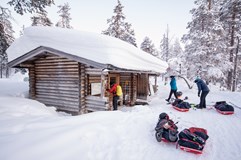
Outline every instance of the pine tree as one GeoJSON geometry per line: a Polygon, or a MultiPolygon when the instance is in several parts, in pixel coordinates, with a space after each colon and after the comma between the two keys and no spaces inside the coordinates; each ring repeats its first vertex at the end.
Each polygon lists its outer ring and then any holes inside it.
{"type": "Polygon", "coordinates": [[[141,43],[140,47],[142,50],[155,56],[157,56],[157,50],[156,50],[154,45],[150,39],[149,37],[145,37],[143,42],[141,43]]]}
{"type": "Polygon", "coordinates": [[[62,18],[57,22],[58,23],[54,26],[64,28],[69,28],[69,29],[73,28],[70,24],[71,19],[69,11],[72,9],[70,8],[68,3],[65,3],[63,6],[61,5],[58,6],[59,10],[57,13],[61,14],[59,16],[62,18]]]}
{"type": "Polygon", "coordinates": [[[47,13],[43,12],[39,12],[41,13],[37,13],[36,16],[31,17],[32,25],[33,26],[52,26],[53,24],[49,18],[47,17],[47,13]]]}
{"type": "Polygon", "coordinates": [[[111,18],[107,20],[107,24],[109,24],[109,26],[107,30],[103,31],[102,30],[102,34],[108,35],[122,40],[127,42],[135,46],[137,46],[136,44],[136,40],[134,31],[135,30],[131,29],[131,24],[126,22],[125,21],[125,16],[122,11],[124,7],[120,2],[119,0],[118,1],[118,3],[114,10],[114,13],[115,15],[111,17],[111,18]]]}
{"type": "Polygon", "coordinates": [[[189,30],[188,34],[184,35],[182,39],[185,44],[185,49],[187,64],[189,66],[188,71],[188,77],[192,78],[196,76],[200,76],[204,78],[209,80],[211,79],[215,81],[222,78],[227,70],[229,69],[230,65],[229,63],[225,64],[227,60],[227,56],[224,54],[227,48],[224,42],[225,33],[220,22],[218,18],[218,10],[217,5],[213,4],[216,2],[213,0],[196,0],[195,3],[198,7],[191,10],[191,12],[193,21],[189,22],[187,27],[189,30]]]}
{"type": "Polygon", "coordinates": [[[46,6],[51,6],[51,4],[54,4],[54,0],[12,0],[8,2],[9,5],[14,7],[14,9],[18,14],[23,15],[25,13],[30,12],[28,13],[39,12],[46,12],[45,9],[46,6]]]}
{"type": "Polygon", "coordinates": [[[7,70],[7,66],[8,58],[6,52],[7,49],[14,40],[14,35],[13,37],[14,30],[13,32],[11,21],[10,23],[11,16],[10,11],[6,8],[2,8],[0,5],[0,59],[1,63],[0,66],[1,76],[2,78],[3,71],[6,70],[7,70]]]}

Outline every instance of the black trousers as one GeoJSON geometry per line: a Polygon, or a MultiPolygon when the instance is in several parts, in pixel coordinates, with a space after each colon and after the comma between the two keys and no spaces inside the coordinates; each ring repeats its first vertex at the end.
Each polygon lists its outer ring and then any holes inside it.
{"type": "Polygon", "coordinates": [[[174,95],[177,100],[177,95],[176,94],[177,90],[171,90],[169,96],[169,98],[167,99],[168,101],[172,98],[171,97],[173,93],[174,95]]]}
{"type": "Polygon", "coordinates": [[[200,101],[199,108],[206,108],[206,96],[208,95],[209,91],[204,91],[203,93],[203,90],[201,94],[200,101]]]}
{"type": "Polygon", "coordinates": [[[113,96],[113,110],[117,110],[118,108],[118,102],[119,96],[115,96],[117,95],[113,96]]]}

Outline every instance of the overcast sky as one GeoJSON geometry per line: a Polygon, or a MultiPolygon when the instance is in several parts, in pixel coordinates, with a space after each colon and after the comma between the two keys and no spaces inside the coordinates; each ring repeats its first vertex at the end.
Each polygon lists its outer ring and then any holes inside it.
{"type": "MultiPolygon", "coordinates": [[[[191,17],[190,10],[195,7],[194,0],[120,0],[124,7],[123,12],[126,17],[126,22],[132,24],[132,28],[135,32],[138,46],[140,45],[146,35],[154,42],[156,47],[159,48],[160,42],[163,35],[166,31],[168,24],[170,37],[175,41],[175,37],[180,39],[183,34],[187,33],[186,27],[187,23],[191,21],[191,17]]],[[[72,19],[71,24],[74,28],[74,29],[93,32],[100,33],[108,27],[107,23],[107,19],[114,15],[113,10],[117,4],[117,0],[55,0],[56,5],[51,7],[52,8],[47,7],[48,16],[55,25],[59,18],[57,13],[58,9],[57,6],[68,2],[71,8],[70,14],[72,19]]],[[[20,29],[23,25],[26,27],[30,26],[30,14],[26,14],[22,16],[12,13],[16,20],[13,24],[14,30],[16,31],[15,36],[19,36],[20,29]]],[[[6,3],[11,0],[1,0],[0,5],[7,6],[6,3]]]]}

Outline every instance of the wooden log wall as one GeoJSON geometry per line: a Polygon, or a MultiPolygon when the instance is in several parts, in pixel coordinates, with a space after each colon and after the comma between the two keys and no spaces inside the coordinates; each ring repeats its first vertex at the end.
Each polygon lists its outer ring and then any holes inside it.
{"type": "Polygon", "coordinates": [[[109,105],[108,98],[109,97],[100,98],[102,97],[96,96],[92,96],[90,95],[86,97],[86,102],[87,110],[90,111],[101,111],[108,110],[109,105]]]}
{"type": "MultiPolygon", "coordinates": [[[[106,92],[105,97],[95,96],[91,96],[91,83],[101,83],[101,69],[96,69],[88,67],[75,61],[64,58],[57,56],[50,56],[39,58],[33,62],[35,63],[30,65],[29,66],[30,98],[35,99],[49,106],[55,106],[59,110],[80,114],[85,113],[89,111],[108,110],[110,107],[110,97],[106,92]]],[[[123,98],[128,104],[126,105],[135,105],[136,100],[138,95],[147,93],[146,86],[148,83],[147,79],[148,75],[140,75],[132,73],[120,73],[120,85],[122,86],[123,94],[123,98]]],[[[104,79],[107,83],[108,75],[104,75],[104,79]]]]}
{"type": "Polygon", "coordinates": [[[57,107],[57,109],[76,113],[80,112],[80,107],[82,104],[84,108],[83,98],[84,97],[80,96],[84,94],[84,89],[84,84],[79,82],[86,76],[79,70],[82,69],[84,70],[83,66],[79,66],[78,62],[73,61],[63,58],[56,56],[48,56],[44,58],[40,58],[35,61],[34,69],[30,68],[31,73],[30,74],[30,81],[34,83],[35,81],[35,85],[31,84],[30,92],[35,92],[35,96],[31,95],[37,100],[49,106],[53,106],[57,107]],[[36,74],[32,74],[33,71],[36,74]],[[79,73],[82,75],[79,77],[79,73]],[[79,92],[79,88],[80,90],[82,92],[79,92]],[[81,101],[81,103],[78,102],[81,101]]]}

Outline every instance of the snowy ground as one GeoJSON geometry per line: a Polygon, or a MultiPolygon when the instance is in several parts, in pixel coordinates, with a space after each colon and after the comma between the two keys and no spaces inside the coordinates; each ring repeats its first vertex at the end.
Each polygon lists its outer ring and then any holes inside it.
{"type": "MultiPolygon", "coordinates": [[[[57,113],[53,107],[48,108],[39,102],[27,99],[28,82],[12,80],[0,79],[0,86],[0,160],[94,160],[192,160],[196,159],[201,160],[241,160],[241,145],[240,141],[241,137],[241,109],[235,108],[235,115],[222,115],[218,113],[213,109],[191,110],[185,113],[177,111],[165,103],[165,99],[169,93],[169,85],[165,85],[160,79],[158,93],[152,97],[148,106],[123,107],[118,111],[97,112],[78,116],[71,116],[61,113],[57,113]],[[207,129],[209,137],[202,155],[197,155],[185,152],[176,148],[175,144],[159,143],[156,141],[154,128],[158,119],[158,115],[162,112],[166,112],[175,122],[178,121],[179,132],[183,129],[195,126],[207,129]]],[[[207,99],[209,105],[216,101],[226,100],[238,105],[241,107],[241,93],[221,92],[213,85],[207,99]]],[[[178,87],[185,95],[189,97],[188,102],[199,103],[196,86],[190,91],[182,80],[177,80],[178,87]]]]}

